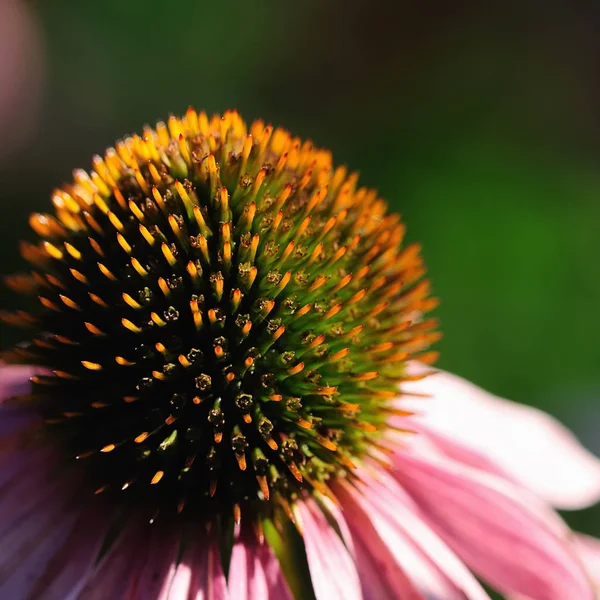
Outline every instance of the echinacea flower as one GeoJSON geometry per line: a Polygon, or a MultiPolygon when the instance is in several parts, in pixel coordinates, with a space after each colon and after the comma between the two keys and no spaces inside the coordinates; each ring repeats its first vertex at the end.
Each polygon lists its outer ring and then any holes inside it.
{"type": "Polygon", "coordinates": [[[425,316],[434,306],[417,245],[402,246],[404,226],[373,191],[357,187],[357,176],[332,166],[330,154],[257,121],[249,129],[234,111],[211,119],[190,109],[186,115],[120,141],[94,160],[91,174],[75,170],[73,182],[53,192],[54,215],[34,214],[29,222],[42,240],[22,247],[34,271],[7,278],[12,289],[39,297],[40,311],[4,313],[4,321],[33,329],[28,341],[6,353],[0,372],[0,597],[20,599],[283,599],[354,600],[487,598],[477,576],[505,594],[542,600],[592,600],[598,542],[572,534],[549,505],[577,508],[600,497],[600,465],[560,426],[542,414],[497,400],[457,379],[428,368],[437,355],[427,349],[437,338],[436,321],[425,316]]]}

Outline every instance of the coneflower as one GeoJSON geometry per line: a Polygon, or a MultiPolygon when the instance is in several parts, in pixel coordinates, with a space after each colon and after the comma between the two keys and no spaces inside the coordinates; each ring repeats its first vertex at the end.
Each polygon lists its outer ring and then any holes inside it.
{"type": "MultiPolygon", "coordinates": [[[[403,245],[404,224],[372,190],[358,187],[356,175],[333,165],[330,154],[258,120],[248,128],[235,111],[209,118],[190,109],[182,119],[172,117],[123,140],[93,160],[90,174],[76,169],[72,183],[52,192],[54,214],[33,214],[29,222],[41,240],[21,248],[33,271],[6,278],[13,290],[38,296],[40,311],[4,313],[4,321],[33,328],[29,340],[5,354],[3,368],[2,397],[18,397],[0,408],[0,594],[13,598],[292,598],[372,598],[486,598],[466,564],[500,590],[537,598],[593,598],[592,585],[576,557],[578,548],[557,516],[525,488],[529,481],[484,449],[452,437],[436,420],[435,400],[415,400],[422,396],[451,394],[461,386],[452,381],[437,392],[429,366],[437,357],[428,347],[439,338],[436,320],[426,316],[435,306],[417,245],[403,245]]],[[[563,496],[573,508],[600,495],[600,466],[556,425],[534,422],[530,432],[555,430],[552,439],[571,478],[563,496]]],[[[454,415],[460,404],[450,399],[445,409],[454,415]]]]}

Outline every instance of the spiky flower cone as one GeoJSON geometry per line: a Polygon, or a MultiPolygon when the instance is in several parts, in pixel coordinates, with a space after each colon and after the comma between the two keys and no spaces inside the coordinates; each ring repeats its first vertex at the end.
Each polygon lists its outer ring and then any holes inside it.
{"type": "Polygon", "coordinates": [[[404,224],[371,189],[357,188],[357,176],[332,166],[330,154],[257,120],[248,128],[235,111],[210,119],[190,109],[183,119],[174,118],[120,141],[102,157],[94,156],[92,172],[74,171],[74,182],[53,192],[54,215],[34,214],[29,223],[42,240],[23,246],[23,254],[35,267],[31,274],[8,278],[13,289],[38,295],[43,310],[34,317],[19,312],[4,319],[35,327],[34,337],[8,354],[10,361],[34,363],[49,369],[48,375],[35,378],[35,391],[48,426],[45,434],[58,438],[69,462],[79,462],[97,492],[113,493],[123,501],[203,516],[247,510],[258,516],[288,509],[296,496],[316,490],[327,495],[331,478],[352,477],[354,460],[374,452],[394,410],[389,403],[405,375],[404,362],[413,356],[430,363],[435,354],[422,352],[436,339],[435,321],[422,318],[434,306],[417,245],[402,247],[404,224]]]}

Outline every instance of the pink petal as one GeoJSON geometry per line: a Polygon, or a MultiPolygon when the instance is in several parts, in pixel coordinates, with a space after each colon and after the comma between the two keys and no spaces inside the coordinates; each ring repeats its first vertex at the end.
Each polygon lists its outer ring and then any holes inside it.
{"type": "Polygon", "coordinates": [[[87,575],[85,584],[77,596],[77,600],[101,600],[122,599],[126,598],[126,592],[132,583],[136,581],[144,564],[148,539],[143,529],[137,524],[129,524],[100,560],[98,564],[94,564],[91,570],[87,575]]]}
{"type": "Polygon", "coordinates": [[[12,365],[0,365],[0,402],[13,397],[23,395],[30,393],[31,389],[30,377],[41,371],[39,367],[12,365]]]}
{"type": "MultiPolygon", "coordinates": [[[[353,560],[359,576],[363,598],[370,600],[392,600],[399,597],[398,590],[402,590],[402,599],[407,600],[423,600],[422,596],[415,591],[407,577],[395,564],[386,547],[376,535],[367,549],[367,540],[371,541],[371,535],[374,531],[372,526],[364,530],[362,525],[366,525],[355,512],[351,510],[352,506],[342,501],[342,509],[327,498],[321,499],[330,519],[339,529],[341,537],[353,560]],[[351,525],[346,519],[346,515],[351,521],[351,525]]],[[[341,485],[336,485],[336,493],[340,491],[341,485]]]]}
{"type": "MultiPolygon", "coordinates": [[[[399,405],[420,412],[413,420],[429,431],[455,441],[455,449],[461,445],[477,451],[515,479],[555,506],[566,509],[579,509],[600,500],[600,460],[585,450],[571,432],[550,416],[536,409],[498,398],[484,391],[463,379],[448,373],[440,372],[420,381],[403,384],[402,392],[430,394],[431,398],[415,400],[401,398],[399,405]]],[[[418,372],[424,368],[413,363],[410,371],[418,372]]]]}
{"type": "Polygon", "coordinates": [[[342,540],[313,500],[308,500],[296,504],[303,531],[304,541],[313,587],[317,600],[362,600],[360,580],[352,557],[342,540]]]}
{"type": "MultiPolygon", "coordinates": [[[[2,477],[0,489],[0,515],[11,516],[0,521],[0,536],[6,535],[22,521],[27,521],[31,513],[43,512],[59,502],[63,502],[67,497],[72,496],[75,488],[70,487],[74,482],[66,477],[56,477],[54,472],[56,465],[50,453],[41,450],[34,453],[30,460],[27,454],[25,460],[17,454],[12,456],[13,464],[16,468],[10,470],[12,477],[2,477]]],[[[0,555],[7,548],[0,545],[0,555]]]]}
{"type": "Polygon", "coordinates": [[[100,501],[92,495],[88,508],[82,507],[80,498],[77,494],[80,482],[72,476],[58,473],[53,453],[42,448],[24,451],[12,446],[9,453],[11,463],[5,463],[5,451],[0,457],[0,512],[5,518],[0,521],[0,597],[12,598],[23,597],[47,600],[61,600],[75,594],[84,584],[91,565],[96,556],[112,517],[110,510],[93,508],[100,501]]]}
{"type": "Polygon", "coordinates": [[[12,405],[0,402],[0,452],[3,456],[8,446],[23,448],[24,444],[22,435],[27,428],[32,429],[42,422],[40,415],[38,414],[28,406],[23,405],[19,406],[12,405]]]}
{"type": "MultiPolygon", "coordinates": [[[[4,518],[0,520],[0,597],[13,598],[22,597],[57,600],[66,598],[82,584],[87,568],[108,526],[110,511],[83,508],[76,498],[79,482],[72,476],[58,473],[55,453],[43,447],[22,443],[23,428],[7,432],[5,428],[0,428],[0,513],[4,518]]],[[[18,412],[14,406],[0,405],[0,421],[4,424],[18,412]]],[[[0,372],[14,376],[15,368],[0,367],[0,372]]],[[[92,497],[92,505],[99,500],[92,497]]]]}
{"type": "Polygon", "coordinates": [[[0,372],[0,514],[6,518],[0,519],[0,597],[51,600],[75,599],[82,600],[110,600],[121,598],[132,600],[228,600],[228,595],[216,540],[202,529],[190,544],[182,563],[178,563],[182,534],[173,529],[163,531],[132,516],[123,526],[123,530],[101,558],[99,554],[115,515],[109,510],[98,510],[93,507],[101,500],[94,497],[79,497],[80,482],[56,469],[55,454],[51,450],[23,444],[24,428],[36,427],[37,421],[26,406],[13,403],[1,404],[4,399],[30,392],[29,377],[40,369],[0,365],[0,372]]]}
{"type": "Polygon", "coordinates": [[[372,476],[363,470],[359,474],[365,488],[355,489],[349,486],[336,486],[335,490],[347,515],[350,528],[358,536],[363,538],[373,556],[382,558],[381,578],[394,574],[393,565],[400,569],[404,578],[413,582],[403,589],[406,583],[399,579],[392,598],[404,598],[421,597],[414,591],[414,587],[426,598],[489,600],[487,595],[470,572],[438,536],[425,523],[413,501],[392,477],[380,470],[372,476]]]}
{"type": "Polygon", "coordinates": [[[40,510],[34,510],[8,528],[0,538],[0,597],[7,598],[21,597],[59,549],[75,524],[78,515],[63,497],[62,501],[52,503],[40,510]]]}
{"type": "Polygon", "coordinates": [[[222,569],[218,544],[213,534],[207,534],[204,536],[200,536],[191,543],[191,547],[183,558],[182,563],[189,566],[193,575],[188,598],[170,598],[170,600],[205,600],[226,600],[230,598],[222,569]]]}
{"type": "Polygon", "coordinates": [[[593,599],[593,594],[579,563],[571,551],[566,528],[561,536],[558,532],[557,517],[551,515],[543,516],[544,508],[536,499],[505,480],[449,460],[427,451],[426,439],[412,445],[411,452],[398,452],[395,458],[395,476],[402,486],[412,495],[430,524],[474,571],[504,593],[518,593],[535,600],[593,599]]]}
{"type": "Polygon", "coordinates": [[[575,545],[576,551],[583,563],[585,568],[593,583],[596,587],[596,591],[600,594],[600,539],[580,534],[575,537],[575,545]]]}
{"type": "MultiPolygon", "coordinates": [[[[62,600],[63,598],[76,597],[94,569],[94,562],[98,556],[112,517],[110,511],[91,509],[80,513],[72,527],[68,527],[69,521],[61,519],[57,526],[57,537],[51,536],[53,553],[45,565],[35,563],[29,570],[31,590],[29,597],[39,600],[62,600]]],[[[22,586],[21,594],[27,588],[22,586]]],[[[23,568],[28,568],[25,562],[23,568]]]]}
{"type": "Polygon", "coordinates": [[[40,422],[40,417],[24,403],[3,402],[12,398],[25,395],[31,392],[30,376],[44,371],[40,368],[25,366],[13,366],[0,363],[0,453],[3,453],[4,447],[7,443],[6,436],[17,433],[23,428],[40,422]]]}
{"type": "Polygon", "coordinates": [[[125,594],[126,598],[137,599],[153,599],[161,600],[167,598],[171,587],[177,566],[177,561],[181,539],[181,533],[177,531],[167,531],[159,529],[150,533],[150,538],[144,549],[139,548],[138,552],[145,555],[144,563],[137,572],[135,577],[131,579],[129,588],[125,594]]]}
{"type": "Polygon", "coordinates": [[[292,596],[285,580],[278,561],[273,552],[266,542],[259,544],[252,532],[244,532],[235,542],[232,552],[228,582],[230,595],[237,600],[292,600],[292,596]]]}
{"type": "Polygon", "coordinates": [[[192,570],[189,564],[179,563],[175,568],[175,570],[170,587],[167,591],[166,597],[161,595],[161,599],[165,597],[169,600],[187,600],[189,596],[189,591],[191,587],[192,579],[192,570]]]}
{"type": "MultiPolygon", "coordinates": [[[[37,471],[38,475],[42,475],[50,468],[54,467],[51,452],[23,448],[22,430],[7,436],[0,435],[0,507],[7,497],[7,491],[22,481],[31,481],[31,473],[37,471]]],[[[4,416],[0,406],[0,420],[4,416]]]]}
{"type": "Polygon", "coordinates": [[[394,545],[389,546],[379,534],[372,520],[373,514],[362,506],[354,499],[353,494],[342,485],[337,485],[334,489],[336,495],[340,501],[348,524],[348,534],[360,579],[363,594],[364,598],[377,598],[383,600],[394,600],[399,597],[408,600],[419,600],[425,598],[415,588],[394,554],[394,545]]]}
{"type": "Polygon", "coordinates": [[[389,552],[379,537],[375,539],[376,544],[381,543],[381,547],[376,546],[377,553],[372,552],[374,544],[367,546],[367,537],[359,537],[354,535],[352,539],[354,546],[354,554],[360,578],[363,597],[369,600],[396,600],[400,598],[404,600],[427,600],[413,586],[411,582],[406,579],[405,575],[397,575],[400,570],[396,562],[388,556],[389,552]],[[377,558],[385,553],[385,559],[377,558]]]}
{"type": "Polygon", "coordinates": [[[221,567],[218,547],[214,536],[208,536],[202,527],[197,530],[186,545],[184,554],[180,559],[179,554],[183,537],[181,531],[166,529],[159,524],[135,521],[126,523],[123,531],[88,577],[84,588],[77,598],[83,600],[110,600],[118,598],[129,600],[228,600],[225,580],[221,567]]]}
{"type": "Polygon", "coordinates": [[[91,577],[79,598],[83,600],[111,600],[116,597],[131,600],[228,600],[229,596],[221,566],[218,545],[214,536],[207,534],[203,528],[198,529],[186,545],[184,555],[177,562],[182,534],[175,532],[171,535],[162,530],[154,531],[155,524],[129,524],[121,537],[104,558],[91,577]]]}

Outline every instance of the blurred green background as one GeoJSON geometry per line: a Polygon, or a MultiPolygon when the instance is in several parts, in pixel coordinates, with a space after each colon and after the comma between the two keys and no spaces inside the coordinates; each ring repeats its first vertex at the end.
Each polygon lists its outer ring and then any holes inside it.
{"type": "MultiPolygon", "coordinates": [[[[200,1],[105,0],[101,2],[3,0],[15,17],[12,33],[22,27],[19,50],[9,85],[15,94],[0,121],[3,139],[0,161],[2,216],[2,272],[12,272],[22,265],[16,244],[28,233],[27,213],[48,208],[50,190],[69,178],[73,167],[89,167],[91,157],[122,135],[192,106],[212,112],[236,107],[248,121],[259,116],[332,149],[337,160],[361,171],[362,184],[376,187],[408,224],[410,240],[421,240],[436,294],[443,300],[438,312],[444,326],[440,365],[500,395],[544,408],[571,426],[589,447],[600,453],[600,268],[600,37],[600,3],[560,1],[504,3],[446,2],[299,1],[207,2],[200,1]]],[[[567,517],[575,527],[600,535],[600,508],[567,517]]],[[[2,328],[2,345],[13,342],[15,333],[2,328]]]]}

